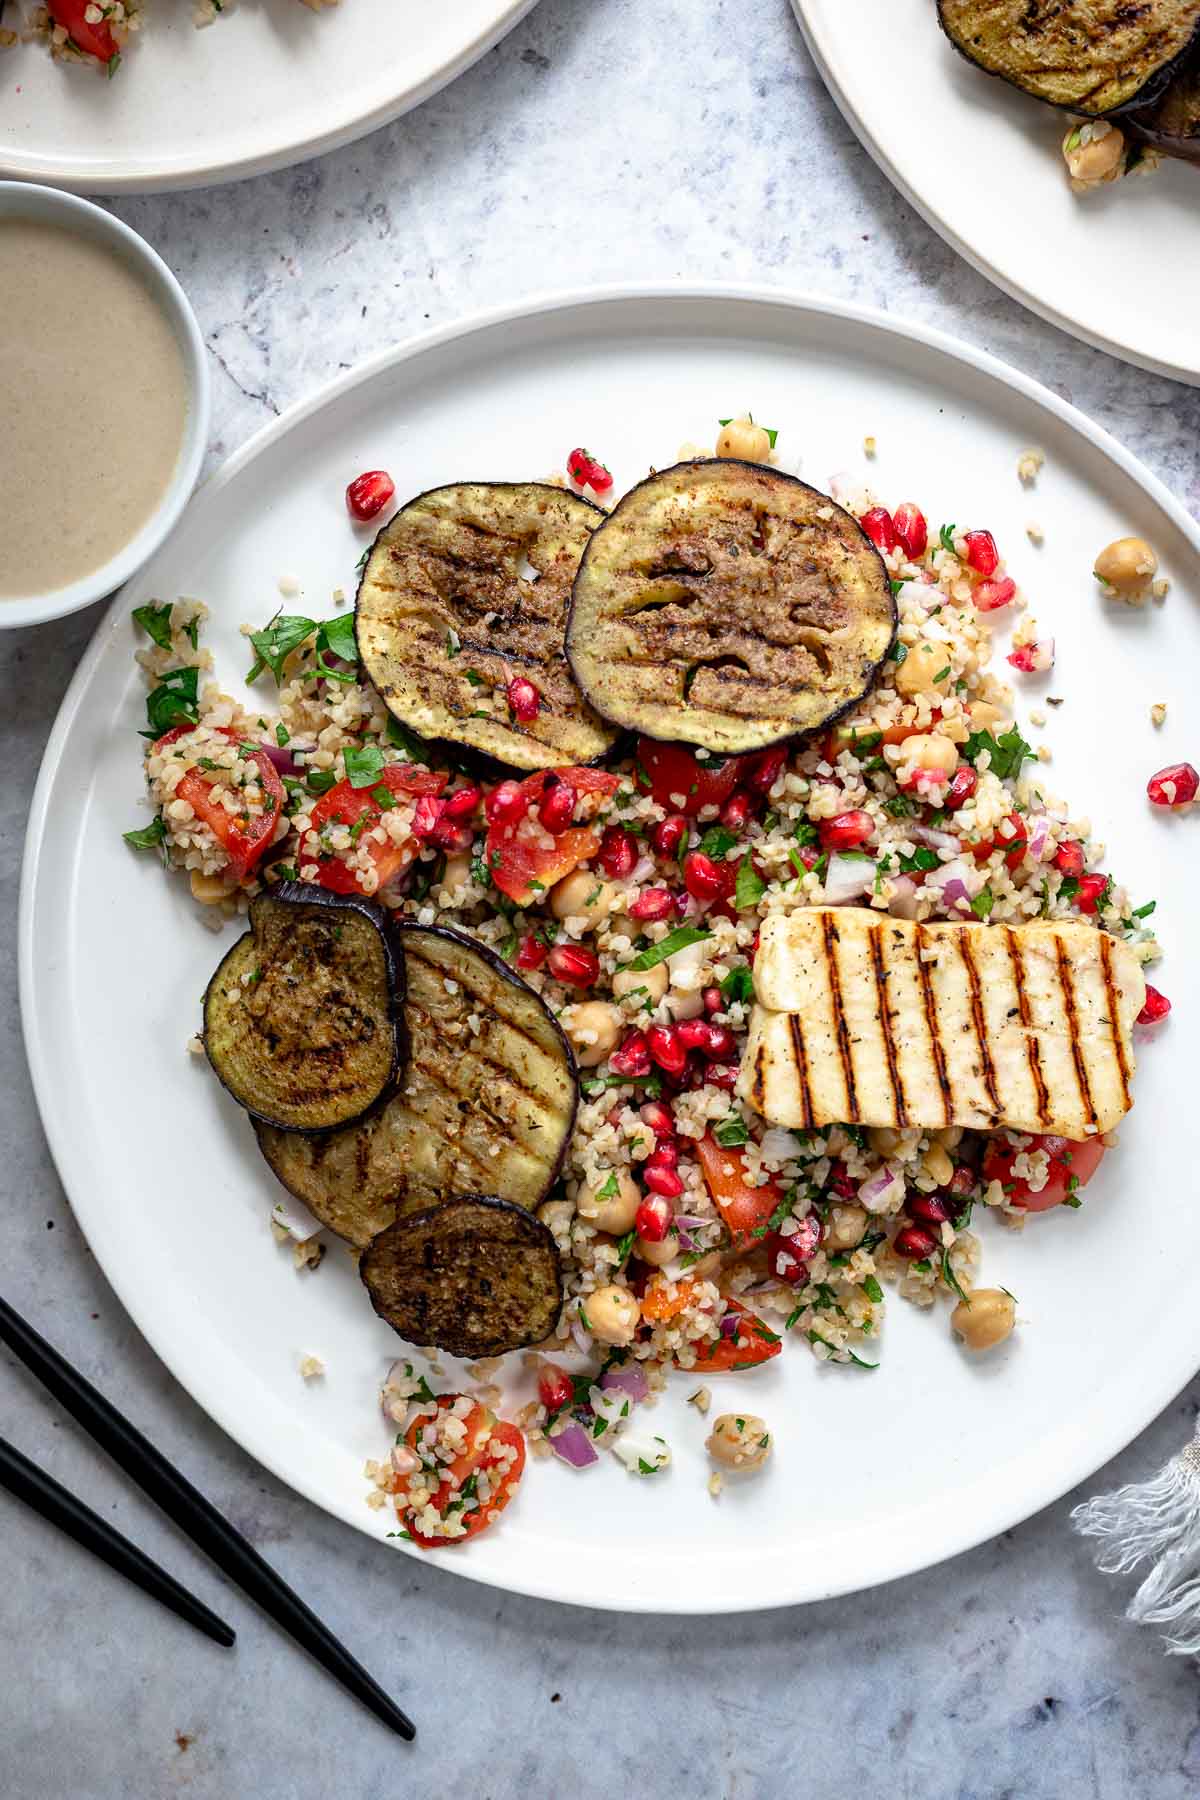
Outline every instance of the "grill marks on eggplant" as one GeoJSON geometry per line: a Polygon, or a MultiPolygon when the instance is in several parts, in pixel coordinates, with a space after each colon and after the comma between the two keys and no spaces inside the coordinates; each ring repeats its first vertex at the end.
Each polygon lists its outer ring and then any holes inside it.
{"type": "Polygon", "coordinates": [[[1200,27],[1200,0],[938,0],[939,22],[952,43],[970,62],[1041,100],[1095,117],[1127,106],[1140,96],[1151,101],[1169,78],[1173,65],[1189,50],[1200,27]]]}
{"type": "Polygon", "coordinates": [[[577,1097],[573,1060],[560,1029],[537,995],[483,946],[447,928],[395,927],[407,969],[406,1025],[410,1047],[408,1066],[393,1099],[355,1129],[303,1140],[260,1129],[259,1144],[278,1177],[324,1224],[361,1248],[402,1214],[480,1189],[527,1207],[538,1205],[555,1179],[573,1126],[577,1097]]]}
{"type": "Polygon", "coordinates": [[[360,1271],[375,1310],[403,1337],[414,1344],[432,1344],[462,1358],[492,1356],[541,1342],[553,1331],[561,1305],[560,1259],[551,1231],[523,1208],[491,1196],[469,1195],[400,1219],[373,1240],[361,1260],[360,1271]]]}
{"type": "Polygon", "coordinates": [[[357,595],[357,640],[364,668],[394,716],[423,735],[464,744],[517,768],[534,769],[592,761],[611,746],[615,735],[590,711],[575,683],[564,654],[563,639],[571,587],[584,546],[603,513],[576,495],[542,484],[465,483],[432,490],[407,504],[375,538],[357,595]],[[523,726],[501,711],[475,717],[517,675],[533,681],[541,700],[537,718],[523,726]]]}
{"type": "Polygon", "coordinates": [[[392,950],[383,913],[369,902],[339,899],[316,887],[291,882],[255,898],[250,907],[250,929],[226,955],[209,984],[204,1003],[204,1043],[210,1062],[226,1089],[252,1116],[286,1132],[317,1132],[353,1123],[376,1105],[395,1079],[402,1053],[403,966],[392,950]]]}
{"type": "Polygon", "coordinates": [[[653,476],[630,491],[590,538],[576,578],[567,633],[567,652],[581,688],[599,713],[623,727],[724,752],[754,749],[820,726],[867,691],[894,635],[895,609],[882,559],[853,518],[812,487],[769,467],[723,459],[681,464],[653,476]]]}

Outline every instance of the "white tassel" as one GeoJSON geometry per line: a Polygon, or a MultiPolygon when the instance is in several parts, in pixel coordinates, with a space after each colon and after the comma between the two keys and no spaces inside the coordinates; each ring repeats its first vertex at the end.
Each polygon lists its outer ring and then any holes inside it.
{"type": "Polygon", "coordinates": [[[1100,1540],[1096,1564],[1105,1573],[1129,1573],[1149,1558],[1154,1564],[1127,1608],[1126,1616],[1135,1623],[1172,1627],[1164,1640],[1173,1654],[1200,1656],[1200,1423],[1194,1442],[1169,1462],[1155,1479],[1142,1485],[1129,1485],[1076,1507],[1070,1517],[1080,1534],[1100,1540]]]}

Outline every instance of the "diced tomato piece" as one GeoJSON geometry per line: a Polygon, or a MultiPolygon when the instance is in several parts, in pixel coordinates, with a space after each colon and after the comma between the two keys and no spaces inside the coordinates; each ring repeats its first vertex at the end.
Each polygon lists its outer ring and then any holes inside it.
{"type": "MultiPolygon", "coordinates": [[[[279,774],[266,751],[246,740],[246,759],[255,763],[258,783],[264,794],[264,811],[257,815],[231,813],[213,794],[214,783],[207,781],[198,769],[187,770],[174,792],[192,807],[195,814],[213,833],[228,856],[230,874],[240,882],[250,874],[271,843],[285,798],[285,791],[279,774]]],[[[195,727],[188,723],[173,728],[156,740],[155,749],[159,751],[190,733],[195,727]]],[[[221,728],[223,734],[233,742],[242,742],[234,728],[221,728]]]]}
{"type": "Polygon", "coordinates": [[[732,1312],[738,1317],[733,1337],[723,1335],[700,1350],[694,1367],[708,1371],[731,1371],[757,1366],[781,1353],[780,1335],[774,1332],[755,1314],[732,1300],[727,1300],[727,1315],[732,1312]]]}
{"type": "Polygon", "coordinates": [[[1028,834],[1025,822],[1020,815],[1013,813],[1006,816],[1006,824],[1012,829],[1008,832],[997,832],[991,837],[971,845],[972,852],[977,862],[985,862],[995,849],[1003,851],[1005,864],[1011,870],[1015,870],[1025,857],[1028,845],[1028,834]]]}
{"type": "MultiPolygon", "coordinates": [[[[488,1500],[465,1514],[465,1531],[453,1538],[427,1535],[415,1527],[413,1511],[405,1504],[409,1485],[403,1481],[396,1491],[397,1508],[412,1539],[425,1549],[440,1548],[464,1542],[487,1527],[510,1501],[524,1471],[525,1443],[519,1428],[505,1421],[497,1421],[491,1412],[474,1402],[465,1418],[466,1436],[465,1448],[449,1465],[432,1502],[440,1514],[446,1514],[472,1478],[494,1471],[510,1451],[514,1458],[506,1474],[496,1480],[494,1490],[488,1500]]],[[[405,1433],[405,1443],[420,1455],[421,1439],[430,1419],[419,1416],[405,1433]]],[[[438,1396],[439,1413],[447,1410],[462,1396],[452,1393],[438,1396]]]]}
{"type": "Polygon", "coordinates": [[[79,50],[107,64],[118,55],[118,46],[106,19],[94,24],[89,23],[86,18],[88,0],[46,0],[48,10],[55,23],[63,27],[79,50]]]}
{"type": "Polygon", "coordinates": [[[620,784],[618,777],[602,770],[580,767],[537,772],[517,785],[526,804],[515,819],[502,817],[489,823],[486,846],[488,868],[494,885],[519,906],[525,907],[597,852],[602,834],[587,824],[573,825],[555,836],[552,845],[545,847],[542,840],[548,835],[536,815],[549,780],[568,783],[575,790],[579,810],[591,817],[620,784]]]}
{"type": "Polygon", "coordinates": [[[694,1145],[706,1184],[728,1230],[734,1248],[741,1248],[754,1244],[765,1235],[765,1227],[781,1201],[781,1193],[777,1184],[770,1181],[759,1187],[752,1187],[745,1179],[745,1156],[741,1148],[722,1147],[711,1134],[707,1134],[694,1145]]]}
{"type": "Polygon", "coordinates": [[[648,1282],[641,1304],[642,1318],[653,1323],[664,1322],[682,1313],[691,1301],[697,1284],[688,1277],[673,1284],[660,1274],[656,1274],[648,1282]]]}
{"type": "MultiPolygon", "coordinates": [[[[706,806],[721,806],[743,779],[749,759],[737,756],[700,762],[688,747],[642,737],[638,739],[637,762],[647,779],[652,797],[665,808],[693,816],[706,806]]],[[[639,791],[646,792],[645,783],[638,777],[639,791]]]]}
{"type": "MultiPolygon", "coordinates": [[[[434,801],[446,784],[448,775],[407,764],[388,764],[370,787],[354,788],[348,778],[336,784],[312,807],[312,828],[319,833],[327,824],[338,823],[353,827],[362,822],[362,833],[372,831],[384,812],[374,792],[382,785],[397,797],[417,798],[418,813],[414,818],[414,835],[401,844],[370,842],[369,853],[381,888],[415,857],[421,837],[429,835],[438,823],[439,811],[434,801]]],[[[356,872],[333,856],[320,860],[318,883],[336,893],[350,894],[362,888],[356,872]]]]}
{"type": "Polygon", "coordinates": [[[1046,1185],[1037,1192],[1032,1192],[1027,1181],[1012,1175],[1013,1162],[1022,1152],[1003,1137],[991,1140],[981,1167],[984,1181],[999,1180],[1011,1204],[1028,1211],[1038,1212],[1050,1209],[1064,1202],[1090,1181],[1104,1155],[1105,1147],[1099,1136],[1077,1142],[1053,1135],[1038,1135],[1027,1145],[1027,1154],[1044,1150],[1050,1159],[1046,1185]]]}

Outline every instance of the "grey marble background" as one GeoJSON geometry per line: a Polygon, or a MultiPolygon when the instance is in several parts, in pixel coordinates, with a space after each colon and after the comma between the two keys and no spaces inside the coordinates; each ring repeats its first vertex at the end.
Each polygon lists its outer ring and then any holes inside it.
{"type": "MultiPolygon", "coordinates": [[[[116,1303],[73,1222],[42,1140],[22,1051],[16,1001],[15,914],[24,821],[39,757],[61,695],[98,614],[0,638],[0,872],[7,925],[0,941],[0,1157],[4,1170],[4,1293],[43,1326],[248,1533],[416,1717],[421,1735],[411,1749],[388,1736],[254,1613],[82,1438],[8,1356],[0,1356],[2,1431],[68,1481],[238,1626],[236,1654],[211,1648],[9,1501],[0,1497],[0,1793],[8,1800],[221,1800],[391,1796],[685,1796],[689,1800],[899,1800],[1185,1799],[1200,1790],[1200,1677],[1119,1620],[1122,1587],[1096,1575],[1065,1523],[1070,1499],[969,1556],[869,1595],[760,1617],[686,1623],[595,1614],[503,1596],[384,1553],[282,1488],[223,1437],[155,1361],[116,1303]]],[[[216,405],[211,465],[325,378],[417,329],[540,286],[683,276],[774,281],[865,301],[945,327],[1030,371],[1108,426],[1200,512],[1200,394],[1109,361],[1022,312],[944,248],[869,162],[820,86],[784,0],[544,0],[518,30],[455,86],[391,128],[308,167],[212,192],[126,200],[114,209],[158,247],[190,292],[212,355],[216,405]]],[[[1200,1408],[1200,1381],[1090,1487],[1142,1476],[1185,1440],[1200,1408]]]]}

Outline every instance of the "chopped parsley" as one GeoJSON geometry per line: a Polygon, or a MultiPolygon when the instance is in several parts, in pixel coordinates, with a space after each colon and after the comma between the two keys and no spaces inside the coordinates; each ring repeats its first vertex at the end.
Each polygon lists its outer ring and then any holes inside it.
{"type": "Polygon", "coordinates": [[[735,887],[734,904],[738,911],[752,910],[757,906],[766,890],[766,883],[754,868],[751,858],[746,857],[738,868],[735,887]]]}
{"type": "Polygon", "coordinates": [[[389,715],[387,726],[388,740],[393,746],[402,750],[412,761],[427,765],[432,761],[431,749],[427,741],[395,718],[389,715]]]}
{"type": "Polygon", "coordinates": [[[998,737],[986,730],[970,734],[965,744],[964,754],[967,761],[974,763],[984,750],[990,752],[990,770],[1002,780],[1017,776],[1024,761],[1035,757],[1032,748],[1022,737],[1018,729],[1014,726],[998,737]]]}
{"type": "Polygon", "coordinates": [[[749,1131],[741,1116],[732,1115],[714,1128],[713,1135],[717,1143],[726,1149],[746,1144],[749,1140],[749,1131]]]}
{"type": "Polygon", "coordinates": [[[172,632],[171,627],[171,607],[169,603],[157,604],[152,602],[133,610],[131,616],[135,623],[145,630],[157,647],[170,651],[171,647],[172,632]]]}
{"type": "Polygon", "coordinates": [[[734,834],[719,824],[709,828],[699,840],[698,850],[714,861],[722,861],[729,851],[736,847],[737,840],[734,834]]]}
{"type": "Polygon", "coordinates": [[[148,722],[151,729],[142,735],[152,738],[157,738],[180,724],[197,724],[199,719],[197,699],[199,670],[193,666],[170,671],[162,677],[161,683],[148,695],[146,705],[148,722]]]}
{"type": "Polygon", "coordinates": [[[753,999],[754,991],[753,975],[750,967],[744,966],[729,971],[720,984],[720,989],[723,999],[728,1003],[748,1003],[753,999]]]}
{"type": "Polygon", "coordinates": [[[869,1299],[874,1303],[881,1303],[884,1298],[882,1287],[874,1275],[868,1275],[863,1281],[862,1286],[869,1299]]]}
{"type": "Polygon", "coordinates": [[[942,548],[951,554],[956,554],[954,542],[954,536],[956,529],[955,524],[942,524],[939,533],[939,540],[942,548]]]}
{"type": "MultiPolygon", "coordinates": [[[[124,842],[136,849],[147,849],[164,847],[166,842],[166,827],[161,815],[157,815],[150,824],[143,828],[131,830],[122,834],[124,842]]],[[[163,861],[167,861],[165,848],[163,848],[163,861]]]]}
{"type": "Polygon", "coordinates": [[[971,910],[979,918],[985,920],[989,918],[995,903],[995,897],[989,887],[985,886],[971,901],[971,910]]]}
{"type": "Polygon", "coordinates": [[[347,778],[354,789],[370,788],[378,780],[385,766],[384,755],[377,744],[368,743],[358,747],[347,747],[344,753],[344,762],[347,778]]]}
{"type": "Polygon", "coordinates": [[[333,770],[311,770],[305,778],[305,785],[310,793],[317,796],[325,794],[336,785],[337,778],[333,770]]]}
{"type": "Polygon", "coordinates": [[[639,954],[628,967],[637,972],[644,972],[656,966],[678,952],[696,943],[707,940],[712,934],[707,927],[683,926],[674,930],[657,943],[639,954]]]}
{"type": "Polygon", "coordinates": [[[899,869],[905,873],[924,872],[931,871],[939,866],[939,858],[933,850],[922,846],[917,849],[912,856],[899,855],[899,869]]]}

